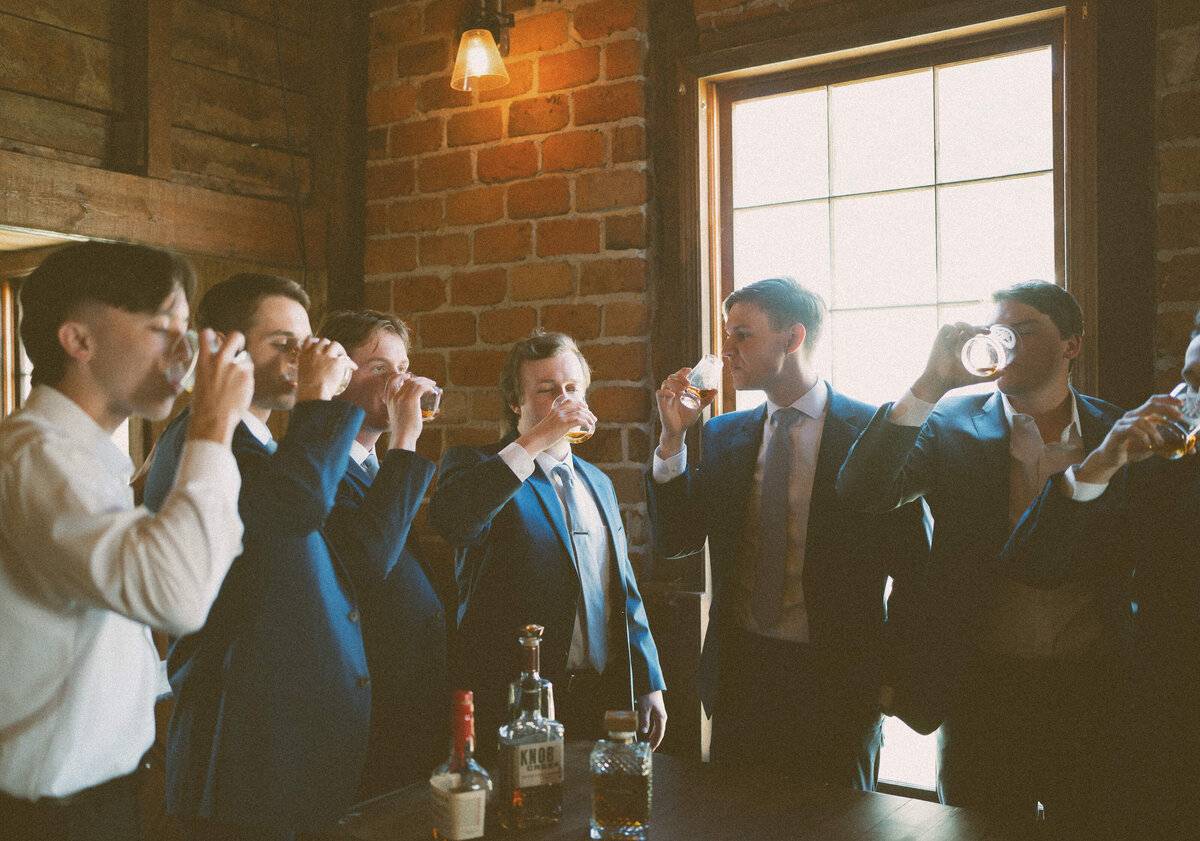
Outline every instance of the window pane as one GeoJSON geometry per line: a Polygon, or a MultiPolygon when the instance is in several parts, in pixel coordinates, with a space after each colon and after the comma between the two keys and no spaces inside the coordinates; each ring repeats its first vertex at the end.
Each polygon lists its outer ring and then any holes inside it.
{"type": "Polygon", "coordinates": [[[732,110],[733,201],[735,208],[824,197],[828,195],[827,102],[826,89],[820,89],[734,104],[732,110]]]}
{"type": "Polygon", "coordinates": [[[875,404],[898,399],[923,370],[938,327],[936,306],[929,306],[832,312],[831,334],[833,358],[831,381],[836,388],[852,397],[875,404]]]}
{"type": "Polygon", "coordinates": [[[1048,47],[1034,51],[937,68],[938,129],[938,183],[1049,169],[1053,166],[1053,109],[1051,52],[1048,47]]]}
{"type": "Polygon", "coordinates": [[[833,194],[840,195],[934,184],[934,154],[933,77],[931,68],[914,73],[836,86],[831,89],[831,118],[833,194]]]}
{"type": "Polygon", "coordinates": [[[936,238],[933,188],[920,190],[833,200],[834,297],[831,306],[838,308],[911,304],[936,300],[936,238]]]}
{"type": "Polygon", "coordinates": [[[808,203],[734,211],[734,269],[735,287],[740,287],[761,279],[783,275],[791,276],[828,300],[830,285],[828,204],[825,200],[808,203]]]}
{"type": "Polygon", "coordinates": [[[1047,174],[995,181],[938,188],[938,209],[942,300],[986,300],[994,290],[1028,279],[1055,281],[1055,232],[1052,176],[1047,174]]]}

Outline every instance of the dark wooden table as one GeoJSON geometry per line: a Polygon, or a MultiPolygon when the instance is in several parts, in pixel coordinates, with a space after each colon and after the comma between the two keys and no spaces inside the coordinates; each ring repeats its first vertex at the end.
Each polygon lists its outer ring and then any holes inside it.
{"type": "MultiPolygon", "coordinates": [[[[806,841],[898,841],[905,838],[923,841],[1002,841],[1002,836],[989,828],[980,816],[965,810],[907,798],[835,788],[798,788],[780,778],[733,776],[706,764],[658,754],[654,756],[650,837],[654,841],[766,841],[800,838],[806,841]]],[[[428,784],[417,784],[357,806],[329,838],[362,841],[426,841],[432,836],[428,784]]],[[[495,819],[494,806],[489,804],[486,838],[543,841],[582,841],[587,838],[591,800],[586,764],[591,745],[576,743],[567,745],[563,819],[558,825],[520,832],[503,830],[495,819]]]]}

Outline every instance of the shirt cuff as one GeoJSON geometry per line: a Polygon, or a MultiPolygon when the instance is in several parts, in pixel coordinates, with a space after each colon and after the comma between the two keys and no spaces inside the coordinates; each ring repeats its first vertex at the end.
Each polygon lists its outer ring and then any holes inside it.
{"type": "Polygon", "coordinates": [[[1066,486],[1066,495],[1074,501],[1081,502],[1091,501],[1101,496],[1108,487],[1107,482],[1102,484],[1082,482],[1077,480],[1075,474],[1076,467],[1072,464],[1063,475],[1063,480],[1066,486]]]}
{"type": "Polygon", "coordinates": [[[887,414],[887,421],[902,426],[921,427],[933,411],[935,404],[921,400],[909,389],[900,400],[894,403],[887,414]]]}
{"type": "Polygon", "coordinates": [[[520,444],[514,441],[502,449],[498,455],[508,466],[522,483],[531,476],[536,467],[536,462],[520,444]]]}
{"type": "Polygon", "coordinates": [[[214,441],[199,439],[189,439],[185,443],[181,456],[178,476],[175,485],[180,488],[189,482],[198,481],[215,486],[221,494],[231,500],[236,509],[241,483],[241,479],[236,460],[230,448],[214,441]]]}
{"type": "Polygon", "coordinates": [[[681,475],[686,470],[686,445],[681,448],[680,452],[664,460],[659,453],[659,447],[655,449],[653,458],[652,475],[655,482],[661,484],[668,482],[681,475]]]}

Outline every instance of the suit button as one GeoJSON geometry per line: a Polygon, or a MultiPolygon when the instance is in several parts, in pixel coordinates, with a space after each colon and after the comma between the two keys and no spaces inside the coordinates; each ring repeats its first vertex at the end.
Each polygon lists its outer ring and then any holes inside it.
{"type": "Polygon", "coordinates": [[[352,609],[348,615],[348,619],[352,622],[358,622],[360,617],[359,611],[356,609],[352,609]]]}
{"type": "Polygon", "coordinates": [[[362,689],[367,687],[370,683],[370,677],[365,675],[361,676],[357,679],[357,684],[358,688],[362,689]]]}

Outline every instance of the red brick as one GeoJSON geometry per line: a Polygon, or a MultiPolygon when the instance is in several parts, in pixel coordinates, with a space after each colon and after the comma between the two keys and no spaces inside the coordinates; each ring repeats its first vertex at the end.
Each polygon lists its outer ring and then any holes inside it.
{"type": "Polygon", "coordinates": [[[499,381],[499,376],[507,354],[503,351],[480,350],[451,351],[449,363],[449,383],[461,386],[484,386],[495,387],[499,381]]]}
{"type": "Polygon", "coordinates": [[[503,186],[489,186],[451,193],[447,196],[446,215],[446,223],[452,226],[484,223],[496,221],[504,216],[504,198],[505,190],[503,186]]]}
{"type": "Polygon", "coordinates": [[[366,113],[368,125],[373,126],[405,119],[412,112],[417,100],[417,92],[411,85],[398,85],[368,92],[366,113]]]}
{"type": "MultiPolygon", "coordinates": [[[[638,505],[644,501],[645,487],[644,467],[626,467],[610,466],[605,469],[606,474],[612,482],[620,504],[627,505],[638,505]]],[[[634,554],[631,550],[630,555],[631,565],[634,561],[634,554]]],[[[645,420],[645,417],[634,420],[645,420]]]]}
{"type": "Polygon", "coordinates": [[[455,272],[450,279],[450,303],[459,306],[484,306],[498,303],[504,300],[507,290],[507,271],[501,267],[479,271],[455,272]]]}
{"type": "Polygon", "coordinates": [[[576,210],[580,212],[621,207],[640,206],[646,203],[646,179],[644,171],[625,169],[623,170],[608,170],[580,176],[576,181],[576,210]]]}
{"type": "Polygon", "coordinates": [[[395,273],[409,271],[416,267],[416,239],[412,237],[394,237],[383,239],[371,239],[366,241],[364,259],[364,271],[367,275],[395,273]]]}
{"type": "Polygon", "coordinates": [[[604,230],[605,249],[613,251],[644,248],[646,240],[646,224],[644,215],[640,212],[626,215],[613,215],[605,217],[604,230]]]}
{"type": "Polygon", "coordinates": [[[1171,250],[1193,248],[1200,244],[1200,200],[1177,204],[1158,204],[1158,249],[1171,250]]]}
{"type": "MultiPolygon", "coordinates": [[[[410,368],[415,374],[432,379],[440,384],[446,382],[447,373],[446,359],[442,353],[410,353],[410,368]]],[[[443,395],[444,399],[449,395],[443,395]]]]}
{"type": "Polygon", "coordinates": [[[393,157],[403,158],[440,149],[443,142],[443,123],[441,118],[435,117],[424,121],[403,123],[391,126],[388,139],[388,150],[393,157]]]}
{"type": "Polygon", "coordinates": [[[633,381],[640,382],[645,379],[648,373],[646,345],[643,341],[619,344],[601,343],[592,343],[581,348],[592,366],[594,381],[633,381]]]}
{"type": "Polygon", "coordinates": [[[613,162],[617,163],[646,160],[645,129],[640,125],[617,127],[613,132],[613,162]]]}
{"type": "MultiPolygon", "coordinates": [[[[1193,82],[1200,81],[1200,29],[1176,31],[1169,35],[1160,34],[1156,47],[1159,72],[1157,85],[1159,90],[1193,82]]],[[[1197,13],[1197,23],[1200,23],[1200,13],[1197,13]]]]}
{"type": "Polygon", "coordinates": [[[531,177],[537,173],[537,150],[532,140],[479,150],[477,161],[478,178],[482,183],[512,180],[531,177]]]}
{"type": "MultiPolygon", "coordinates": [[[[1185,310],[1172,310],[1158,314],[1156,330],[1156,340],[1160,350],[1159,356],[1178,360],[1189,344],[1195,311],[1189,307],[1185,310]]],[[[1179,370],[1175,364],[1169,369],[1173,374],[1179,370]]],[[[1172,384],[1180,381],[1175,377],[1172,384]]]]}
{"type": "Polygon", "coordinates": [[[1158,155],[1159,189],[1161,193],[1184,193],[1200,191],[1200,146],[1160,147],[1158,155]]]}
{"type": "MultiPolygon", "coordinates": [[[[640,464],[645,464],[650,462],[653,449],[650,436],[644,430],[634,427],[626,428],[627,437],[626,446],[627,460],[640,464]]],[[[657,440],[655,440],[653,446],[657,446],[657,440]]]]}
{"type": "Polygon", "coordinates": [[[605,160],[606,140],[604,133],[599,131],[579,131],[556,134],[545,139],[542,145],[542,171],[569,171],[602,166],[605,160]]]}
{"type": "Polygon", "coordinates": [[[374,48],[387,45],[398,45],[408,42],[416,31],[420,10],[413,4],[404,5],[373,15],[370,21],[370,47],[374,48]]]}
{"type": "Polygon", "coordinates": [[[564,219],[544,220],[538,223],[538,256],[595,253],[599,252],[599,220],[590,218],[568,218],[564,219]]]}
{"type": "Polygon", "coordinates": [[[1157,22],[1158,30],[1160,31],[1192,25],[1200,22],[1200,10],[1193,0],[1159,0],[1156,4],[1157,22]]]}
{"type": "Polygon", "coordinates": [[[388,144],[388,129],[385,127],[378,127],[374,128],[369,128],[367,132],[367,160],[379,160],[388,157],[387,142],[388,144]]]}
{"type": "Polygon", "coordinates": [[[632,302],[612,302],[605,305],[604,332],[605,337],[634,336],[646,336],[649,329],[649,315],[647,306],[642,300],[632,302]]]}
{"type": "Polygon", "coordinates": [[[443,217],[442,202],[440,198],[433,197],[393,203],[388,208],[388,227],[390,231],[396,233],[437,230],[441,225],[443,217]]]}
{"type": "Polygon", "coordinates": [[[387,232],[387,223],[388,205],[380,203],[370,203],[366,205],[365,226],[365,232],[367,236],[375,236],[383,234],[387,232]]]}
{"type": "Polygon", "coordinates": [[[610,85],[596,86],[577,90],[573,93],[575,108],[574,124],[579,125],[615,121],[623,118],[643,116],[643,83],[634,81],[610,85]]]}
{"type": "Polygon", "coordinates": [[[477,420],[501,421],[504,417],[504,406],[502,398],[497,390],[475,391],[470,396],[470,416],[477,420]]]}
{"type": "Polygon", "coordinates": [[[494,226],[476,230],[474,236],[474,263],[484,264],[519,261],[528,257],[531,251],[532,229],[530,223],[519,223],[494,226]]]}
{"type": "Polygon", "coordinates": [[[1158,102],[1157,140],[1161,143],[1167,141],[1190,139],[1200,137],[1200,89],[1182,91],[1164,96],[1158,102]]]}
{"type": "Polygon", "coordinates": [[[607,386],[594,388],[589,396],[589,405],[597,416],[605,421],[616,422],[641,422],[647,420],[649,413],[649,389],[639,386],[607,386]]]}
{"type": "Polygon", "coordinates": [[[398,77],[422,76],[446,70],[451,60],[445,39],[438,39],[421,42],[404,44],[398,51],[397,71],[398,77]]]}
{"type": "Polygon", "coordinates": [[[471,153],[467,150],[451,153],[420,158],[418,178],[421,192],[434,192],[451,188],[466,186],[472,183],[471,153]]]}
{"type": "Polygon", "coordinates": [[[580,295],[593,295],[623,292],[644,292],[646,287],[646,261],[640,258],[619,258],[594,260],[583,263],[581,267],[580,288],[580,295]]]}
{"type": "MultiPolygon", "coordinates": [[[[494,428],[466,427],[450,427],[445,430],[445,440],[444,447],[448,449],[455,446],[467,446],[479,448],[496,442],[499,436],[494,428]]],[[[424,550],[425,542],[422,538],[422,547],[424,550]]],[[[495,382],[489,384],[494,388],[495,382]]]]}
{"type": "Polygon", "coordinates": [[[427,348],[475,345],[476,341],[476,327],[475,316],[468,312],[437,312],[422,316],[419,320],[419,331],[422,341],[422,346],[427,348]]]}
{"type": "Polygon", "coordinates": [[[529,60],[521,61],[506,61],[505,66],[510,78],[509,83],[501,87],[479,92],[478,96],[481,103],[505,99],[511,99],[525,94],[532,90],[533,84],[533,63],[529,60]]]}
{"type": "Polygon", "coordinates": [[[508,131],[510,138],[531,134],[542,134],[556,131],[566,126],[569,120],[569,106],[567,94],[560,94],[552,96],[520,100],[509,104],[509,124],[508,131]]]}
{"type": "Polygon", "coordinates": [[[466,4],[461,0],[435,0],[425,7],[423,33],[428,34],[445,34],[452,35],[454,39],[454,47],[457,51],[458,39],[461,34],[458,30],[462,20],[463,8],[466,4]]]}
{"type": "Polygon", "coordinates": [[[560,262],[540,261],[516,267],[511,270],[512,296],[514,300],[558,299],[567,296],[572,290],[574,283],[574,271],[570,263],[560,262]]]}
{"type": "Polygon", "coordinates": [[[449,146],[460,146],[493,141],[501,138],[503,134],[503,122],[500,107],[480,109],[473,109],[453,115],[447,122],[447,142],[449,146]]]}
{"type": "Polygon", "coordinates": [[[508,186],[508,214],[510,218],[523,218],[559,215],[570,210],[570,189],[568,180],[563,177],[550,177],[515,183],[508,186]]]}
{"type": "Polygon", "coordinates": [[[566,333],[577,340],[593,339],[599,336],[601,319],[601,307],[588,304],[573,304],[571,305],[548,305],[543,307],[541,313],[541,326],[546,330],[566,333]]]}
{"type": "Polygon", "coordinates": [[[1158,292],[1157,301],[1162,302],[1173,302],[1193,300],[1200,296],[1200,284],[1196,281],[1200,276],[1200,252],[1191,254],[1179,254],[1166,261],[1160,261],[1157,268],[1158,276],[1158,292]]]}
{"type": "Polygon", "coordinates": [[[600,0],[576,8],[574,20],[576,30],[583,39],[603,38],[613,33],[636,27],[646,29],[645,17],[640,14],[641,4],[636,0],[600,0]]]}
{"type": "Polygon", "coordinates": [[[365,195],[368,200],[408,194],[412,192],[415,184],[413,163],[409,162],[389,163],[368,166],[365,181],[365,195]]]}
{"type": "Polygon", "coordinates": [[[421,236],[419,242],[419,260],[422,267],[445,265],[458,266],[467,264],[470,260],[471,249],[469,235],[465,233],[459,234],[426,234],[421,236]]]}
{"type": "Polygon", "coordinates": [[[596,81],[599,77],[599,68],[600,48],[594,46],[541,57],[538,61],[538,89],[544,92],[576,87],[596,81]]]}
{"type": "Polygon", "coordinates": [[[644,46],[640,40],[629,40],[607,44],[604,49],[605,78],[611,80],[632,76],[642,76],[643,70],[644,46]]]}
{"type": "Polygon", "coordinates": [[[367,77],[368,89],[373,89],[393,84],[398,81],[396,72],[397,52],[395,46],[372,50],[368,56],[368,72],[367,77]]]}
{"type": "Polygon", "coordinates": [[[568,36],[568,12],[560,9],[547,14],[521,18],[509,32],[510,44],[509,54],[515,56],[533,52],[547,52],[565,43],[568,36]]]}
{"type": "Polygon", "coordinates": [[[617,428],[607,428],[599,427],[588,441],[572,446],[572,452],[587,461],[594,464],[618,463],[624,461],[621,429],[617,428]]]}
{"type": "Polygon", "coordinates": [[[368,278],[364,284],[364,306],[380,311],[389,312],[393,310],[392,297],[392,283],[385,281],[377,281],[373,282],[368,278]]]}
{"type": "Polygon", "coordinates": [[[727,9],[744,4],[746,0],[693,0],[694,10],[697,16],[727,9]]]}
{"type": "Polygon", "coordinates": [[[481,314],[479,322],[479,336],[481,341],[491,344],[509,344],[526,336],[537,326],[537,311],[529,306],[518,308],[492,309],[481,314]]]}
{"type": "Polygon", "coordinates": [[[436,275],[421,275],[402,278],[394,281],[392,288],[393,305],[392,310],[398,313],[411,313],[435,310],[445,302],[445,282],[436,275]]]}
{"type": "Polygon", "coordinates": [[[418,89],[417,107],[424,112],[428,112],[450,108],[463,108],[470,107],[473,103],[473,98],[471,93],[453,89],[450,85],[450,75],[445,75],[427,79],[421,82],[418,89]]]}

